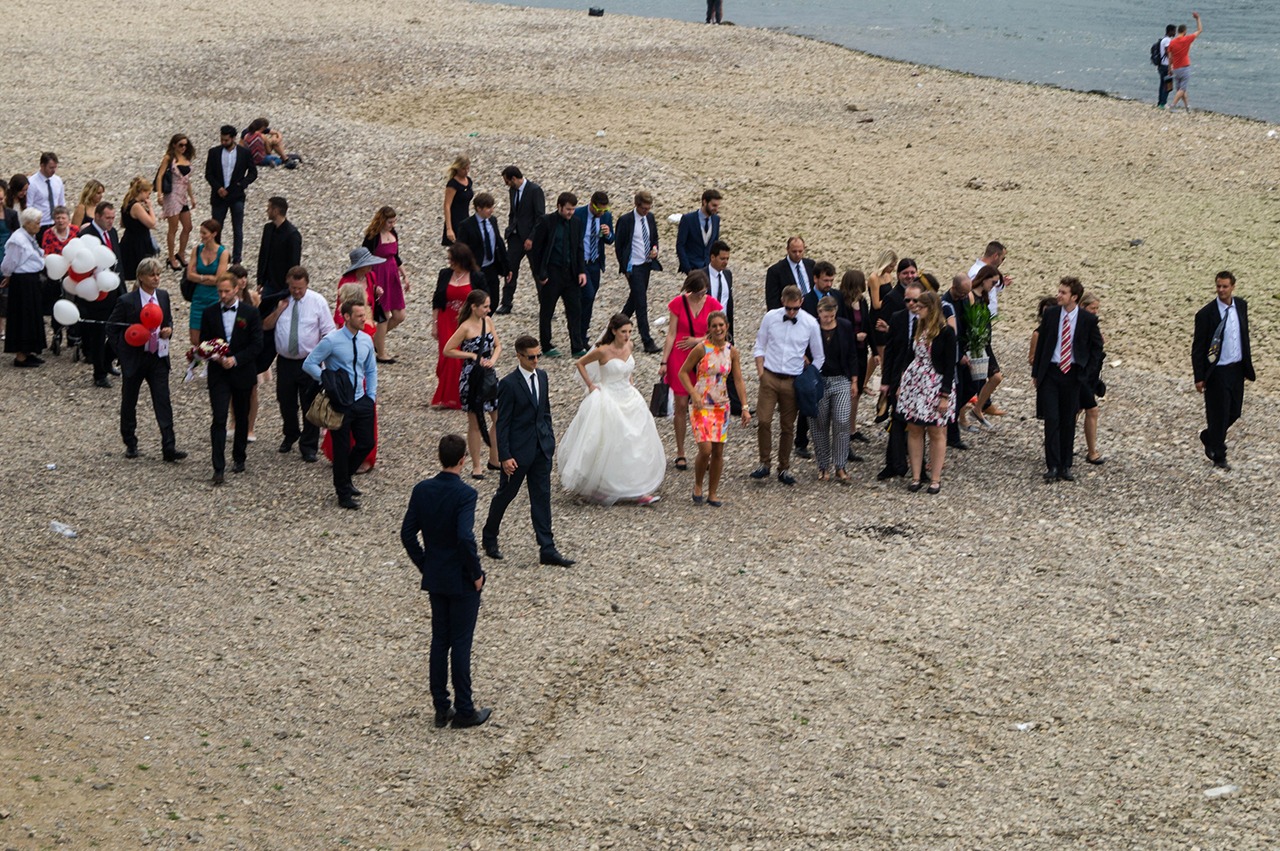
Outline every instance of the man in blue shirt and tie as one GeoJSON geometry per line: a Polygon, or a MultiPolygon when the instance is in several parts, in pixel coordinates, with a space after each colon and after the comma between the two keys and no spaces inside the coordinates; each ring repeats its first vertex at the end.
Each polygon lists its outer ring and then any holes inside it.
{"type": "Polygon", "coordinates": [[[352,483],[352,476],[374,447],[374,422],[376,409],[377,367],[373,341],[363,330],[367,313],[366,304],[350,301],[342,304],[340,310],[345,325],[324,336],[303,362],[303,370],[323,386],[322,372],[341,373],[342,378],[354,384],[354,403],[346,410],[342,426],[332,432],[333,462],[333,481],[340,507],[357,510],[360,506],[356,498],[362,494],[352,483]]]}
{"type": "Polygon", "coordinates": [[[605,246],[614,244],[613,221],[608,194],[603,191],[594,191],[590,198],[589,204],[574,210],[574,217],[582,223],[584,236],[584,267],[587,278],[586,283],[580,294],[580,338],[590,348],[592,343],[589,331],[594,302],[600,285],[601,272],[605,263],[605,246]]]}

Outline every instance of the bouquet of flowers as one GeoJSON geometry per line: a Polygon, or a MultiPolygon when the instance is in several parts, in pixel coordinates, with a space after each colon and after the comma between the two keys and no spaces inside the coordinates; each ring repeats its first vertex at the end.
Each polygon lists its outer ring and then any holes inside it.
{"type": "Polygon", "coordinates": [[[189,364],[184,378],[184,383],[192,381],[196,377],[204,377],[207,372],[207,364],[211,361],[219,360],[230,353],[229,344],[224,340],[220,338],[208,341],[204,341],[189,349],[186,354],[186,358],[189,364]],[[196,369],[203,367],[197,376],[196,369]]]}

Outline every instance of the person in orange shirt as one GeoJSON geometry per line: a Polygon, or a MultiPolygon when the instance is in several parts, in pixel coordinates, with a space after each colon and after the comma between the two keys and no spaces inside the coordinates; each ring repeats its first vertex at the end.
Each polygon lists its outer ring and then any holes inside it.
{"type": "Polygon", "coordinates": [[[1179,25],[1177,36],[1170,41],[1167,52],[1173,76],[1175,93],[1170,111],[1175,109],[1180,100],[1189,113],[1190,109],[1187,91],[1190,75],[1190,66],[1189,53],[1193,42],[1203,31],[1203,24],[1198,12],[1191,12],[1197,24],[1196,32],[1188,35],[1186,24],[1179,25]]]}

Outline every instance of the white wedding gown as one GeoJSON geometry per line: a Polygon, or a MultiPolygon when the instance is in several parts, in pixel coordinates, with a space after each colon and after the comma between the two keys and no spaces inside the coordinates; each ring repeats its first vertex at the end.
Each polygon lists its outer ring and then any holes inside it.
{"type": "Polygon", "coordinates": [[[631,356],[625,361],[615,358],[599,367],[599,378],[595,377],[595,363],[587,368],[600,389],[587,395],[558,445],[558,460],[561,483],[568,490],[595,502],[609,505],[620,500],[635,499],[654,492],[661,485],[666,465],[665,452],[647,403],[630,382],[636,364],[631,356]]]}

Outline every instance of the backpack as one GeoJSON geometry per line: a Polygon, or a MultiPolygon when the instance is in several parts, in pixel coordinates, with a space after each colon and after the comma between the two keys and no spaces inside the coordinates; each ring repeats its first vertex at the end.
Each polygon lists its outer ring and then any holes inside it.
{"type": "Polygon", "coordinates": [[[1165,64],[1162,60],[1161,40],[1156,41],[1150,48],[1150,60],[1153,65],[1158,66],[1165,64]]]}

